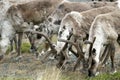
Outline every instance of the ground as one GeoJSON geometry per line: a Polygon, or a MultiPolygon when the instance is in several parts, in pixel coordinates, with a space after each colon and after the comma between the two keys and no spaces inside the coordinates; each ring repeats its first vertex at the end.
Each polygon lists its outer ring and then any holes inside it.
{"type": "MultiPolygon", "coordinates": [[[[66,70],[63,71],[57,68],[56,69],[56,65],[57,61],[55,60],[46,60],[46,62],[44,63],[41,62],[42,56],[40,60],[37,60],[33,54],[31,53],[25,53],[21,55],[23,56],[20,60],[16,60],[15,58],[16,54],[6,54],[5,58],[0,62],[0,80],[84,80],[88,79],[86,74],[82,74],[79,69],[79,67],[75,72],[71,72],[73,71],[69,68],[72,68],[71,64],[66,70]]],[[[120,50],[118,44],[117,46],[115,58],[115,62],[117,71],[118,71],[117,75],[119,74],[120,70],[120,52],[119,54],[120,50]]],[[[109,62],[106,66],[105,68],[101,68],[101,70],[100,74],[108,74],[110,76],[109,72],[111,68],[110,67],[110,60],[109,62]]],[[[118,79],[116,80],[120,80],[120,76],[118,77],[117,77],[118,79]]],[[[101,79],[95,79],[98,80],[103,80],[103,78],[101,79]]],[[[73,62],[72,65],[74,64],[73,62]]],[[[112,79],[115,80],[117,79],[112,79]]]]}

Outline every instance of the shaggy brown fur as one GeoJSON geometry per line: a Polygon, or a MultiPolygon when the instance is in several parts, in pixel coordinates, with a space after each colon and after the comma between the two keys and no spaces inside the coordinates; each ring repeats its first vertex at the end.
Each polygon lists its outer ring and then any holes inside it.
{"type": "Polygon", "coordinates": [[[7,15],[16,16],[12,14],[15,13],[17,11],[19,11],[22,16],[23,20],[26,22],[33,22],[35,24],[39,23],[44,21],[46,17],[50,15],[55,8],[56,7],[56,3],[57,5],[59,1],[55,0],[54,1],[52,0],[40,0],[42,1],[36,0],[38,1],[33,1],[26,3],[22,4],[14,5],[10,7],[7,13],[9,14],[7,15]]]}
{"type": "Polygon", "coordinates": [[[21,49],[20,51],[21,43],[23,41],[21,41],[24,30],[29,28],[30,26],[31,21],[33,24],[38,24],[44,21],[52,12],[60,1],[63,1],[61,0],[37,0],[35,1],[31,1],[27,3],[21,4],[12,5],[8,10],[7,12],[7,16],[6,16],[8,20],[9,20],[11,24],[14,28],[17,33],[18,31],[18,55],[19,57],[20,53],[21,49]]]}

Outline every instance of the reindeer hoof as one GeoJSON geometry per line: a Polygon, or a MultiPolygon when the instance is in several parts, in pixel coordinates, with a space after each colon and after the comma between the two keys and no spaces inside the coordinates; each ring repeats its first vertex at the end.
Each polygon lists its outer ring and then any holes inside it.
{"type": "Polygon", "coordinates": [[[4,55],[0,55],[0,62],[4,57],[4,55]]]}

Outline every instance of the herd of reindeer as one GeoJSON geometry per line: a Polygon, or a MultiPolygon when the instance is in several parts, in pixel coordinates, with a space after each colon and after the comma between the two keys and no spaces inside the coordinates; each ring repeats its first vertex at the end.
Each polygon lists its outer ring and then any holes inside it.
{"type": "MultiPolygon", "coordinates": [[[[21,47],[23,34],[27,35],[28,38],[31,45],[30,49],[32,53],[36,54],[36,58],[39,57],[38,46],[45,42],[46,47],[42,49],[46,50],[47,51],[42,51],[42,53],[47,54],[46,55],[42,61],[44,61],[50,54],[54,54],[54,58],[59,57],[58,59],[58,63],[55,65],[59,68],[64,67],[67,62],[71,58],[70,55],[75,55],[76,59],[77,59],[75,64],[73,70],[75,70],[79,63],[82,62],[83,70],[87,70],[88,76],[96,76],[98,73],[98,67],[101,66],[105,65],[109,58],[110,58],[111,62],[111,68],[112,68],[111,72],[114,73],[116,72],[114,61],[115,53],[115,49],[116,49],[115,45],[116,41],[119,45],[120,43],[120,21],[119,23],[120,17],[120,0],[116,1],[112,0],[104,0],[84,2],[72,2],[65,0],[36,0],[25,3],[9,5],[9,2],[4,2],[4,0],[0,0],[0,9],[1,7],[0,15],[1,19],[0,20],[0,34],[1,38],[0,43],[0,59],[1,61],[4,57],[10,43],[13,47],[13,42],[15,42],[15,49],[17,54],[16,59],[18,59],[22,57],[21,52],[21,47]],[[51,38],[52,40],[53,35],[57,35],[57,43],[53,44],[51,38]]],[[[13,49],[12,47],[11,52],[11,54],[13,49]]]]}

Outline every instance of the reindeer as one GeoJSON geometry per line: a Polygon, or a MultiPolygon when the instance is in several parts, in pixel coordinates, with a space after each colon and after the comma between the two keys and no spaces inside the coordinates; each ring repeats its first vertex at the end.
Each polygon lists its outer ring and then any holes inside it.
{"type": "Polygon", "coordinates": [[[23,32],[27,29],[29,29],[29,28],[31,21],[34,25],[44,21],[47,16],[49,16],[54,9],[57,3],[59,3],[59,1],[49,0],[41,0],[39,1],[32,1],[27,3],[21,4],[12,5],[7,11],[5,15],[4,21],[3,19],[2,22],[3,22],[2,25],[1,36],[3,36],[1,42],[0,41],[1,45],[2,52],[0,58],[2,59],[9,43],[9,39],[11,36],[12,38],[15,33],[19,34],[18,35],[18,52],[17,57],[20,58],[21,54],[21,48],[20,50],[21,45],[23,32]]]}
{"type": "MultiPolygon", "coordinates": [[[[45,23],[41,25],[43,26],[40,26],[37,30],[46,34],[46,36],[47,34],[49,38],[51,38],[53,34],[57,34],[59,29],[60,25],[62,19],[65,15],[66,14],[72,11],[79,11],[80,12],[94,8],[95,8],[107,5],[115,6],[116,4],[116,2],[110,3],[112,2],[74,2],[64,1],[62,2],[61,2],[57,8],[56,7],[56,11],[55,9],[52,14],[48,17],[47,21],[43,22],[45,23]]],[[[45,42],[45,40],[43,37],[41,38],[39,43],[43,43],[44,40],[45,42]]]]}
{"type": "MultiPolygon", "coordinates": [[[[81,56],[84,57],[83,55],[85,52],[83,50],[83,45],[82,45],[84,40],[88,38],[90,26],[93,21],[97,15],[106,13],[114,11],[117,8],[115,7],[109,6],[105,6],[103,7],[97,8],[81,12],[76,12],[74,11],[67,14],[66,15],[63,19],[61,23],[60,28],[58,34],[57,48],[56,48],[59,54],[61,50],[62,51],[63,51],[63,47],[64,47],[66,43],[59,41],[59,39],[62,40],[60,39],[65,40],[69,39],[68,38],[71,34],[72,32],[73,36],[72,39],[73,39],[72,41],[77,43],[75,44],[76,43],[71,43],[74,44],[76,48],[77,50],[78,51],[80,52],[78,53],[77,51],[77,55],[76,53],[72,51],[76,56],[77,57],[79,57],[78,60],[75,65],[74,69],[75,71],[75,69],[77,66],[77,65],[81,59],[80,60],[81,56]],[[77,44],[78,46],[78,43],[81,48],[80,49],[82,51],[79,51],[78,49],[80,48],[76,47],[77,44]]],[[[68,57],[65,53],[64,57],[65,55],[65,62],[68,58],[68,57]]],[[[61,63],[61,59],[60,62],[58,63],[61,63]]]]}
{"type": "MultiPolygon", "coordinates": [[[[91,64],[88,70],[88,75],[91,76],[95,76],[97,72],[97,70],[99,66],[102,62],[100,59],[103,51],[105,47],[105,46],[102,45],[107,44],[111,44],[114,49],[114,44],[117,40],[118,42],[120,29],[119,26],[120,28],[119,24],[120,25],[118,21],[120,20],[120,9],[117,10],[113,12],[108,13],[99,15],[95,18],[92,24],[90,29],[89,34],[90,35],[88,41],[92,43],[91,49],[89,45],[88,44],[87,53],[88,51],[90,56],[90,54],[95,56],[93,57],[92,58],[91,64]],[[95,41],[93,41],[94,39],[95,37],[95,41]],[[94,61],[94,65],[93,63],[94,61]]],[[[114,53],[110,53],[111,58],[113,63],[112,64],[112,72],[115,73],[116,71],[114,65],[114,53]]],[[[119,5],[119,0],[118,3],[119,5]]]]}

